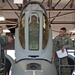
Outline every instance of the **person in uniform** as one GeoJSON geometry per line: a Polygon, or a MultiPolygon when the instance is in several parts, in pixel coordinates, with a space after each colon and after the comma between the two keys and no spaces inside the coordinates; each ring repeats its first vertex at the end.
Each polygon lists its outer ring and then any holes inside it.
{"type": "Polygon", "coordinates": [[[5,45],[9,43],[13,43],[14,39],[12,35],[4,36],[0,35],[0,45],[1,47],[0,51],[1,49],[0,60],[0,74],[4,74],[4,70],[5,64],[4,65],[5,61],[4,63],[5,59],[4,50],[5,45]]]}
{"type": "Polygon", "coordinates": [[[14,39],[12,35],[8,35],[6,36],[0,36],[0,44],[2,48],[7,44],[10,43],[12,43],[14,39]]]}
{"type": "MultiPolygon", "coordinates": [[[[65,27],[62,27],[60,30],[59,35],[56,36],[53,40],[53,52],[52,57],[54,60],[55,65],[58,73],[59,73],[58,67],[59,65],[58,58],[56,52],[56,51],[61,50],[62,50],[63,53],[64,51],[64,49],[71,49],[73,47],[73,43],[70,37],[66,32],[67,31],[65,27]]],[[[61,75],[66,75],[70,75],[70,68],[67,68],[67,66],[65,66],[61,68],[61,75]],[[67,74],[67,73],[68,73],[69,74],[67,74]]],[[[60,64],[63,65],[68,65],[68,62],[67,57],[62,58],[60,60],[60,64]]]]}
{"type": "Polygon", "coordinates": [[[1,25],[0,28],[0,36],[3,32],[3,29],[1,25]]]}
{"type": "MultiPolygon", "coordinates": [[[[0,26],[0,37],[3,32],[3,28],[4,27],[0,26]]],[[[0,51],[0,55],[1,55],[1,50],[0,51]]],[[[1,49],[1,45],[0,48],[1,49]]],[[[0,57],[1,57],[2,56],[0,56],[0,57]]]]}
{"type": "MultiPolygon", "coordinates": [[[[1,65],[2,60],[1,55],[1,44],[0,47],[0,70],[1,72],[1,67],[2,63],[1,65]]],[[[3,32],[3,28],[4,27],[0,26],[0,37],[3,32]]]]}
{"type": "Polygon", "coordinates": [[[39,44],[39,24],[37,22],[37,17],[34,15],[32,15],[31,18],[31,22],[29,24],[29,43],[30,49],[38,49],[38,44],[39,46],[38,42],[39,44]]]}

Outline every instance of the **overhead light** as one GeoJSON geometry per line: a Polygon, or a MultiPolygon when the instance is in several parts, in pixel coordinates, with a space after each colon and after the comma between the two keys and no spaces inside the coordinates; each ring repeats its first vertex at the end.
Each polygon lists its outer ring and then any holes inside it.
{"type": "Polygon", "coordinates": [[[6,29],[4,29],[3,32],[6,33],[10,33],[10,30],[6,29]]]}
{"type": "Polygon", "coordinates": [[[0,14],[0,21],[4,21],[5,20],[4,16],[1,16],[0,14]]]}
{"type": "Polygon", "coordinates": [[[69,32],[75,33],[75,28],[71,29],[73,30],[69,30],[69,32]]]}
{"type": "Polygon", "coordinates": [[[75,33],[75,30],[70,30],[70,32],[75,33]]]}
{"type": "Polygon", "coordinates": [[[5,19],[5,17],[3,15],[2,10],[0,10],[0,21],[4,21],[5,19]]]}
{"type": "Polygon", "coordinates": [[[14,0],[14,3],[18,4],[22,4],[23,2],[23,0],[14,0]]]}

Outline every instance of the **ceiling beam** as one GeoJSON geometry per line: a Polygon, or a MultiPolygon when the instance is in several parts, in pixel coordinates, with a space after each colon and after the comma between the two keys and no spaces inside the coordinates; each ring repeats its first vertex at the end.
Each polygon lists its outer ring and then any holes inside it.
{"type": "Polygon", "coordinates": [[[52,0],[48,0],[48,4],[47,2],[49,8],[52,9],[52,0]]]}
{"type": "Polygon", "coordinates": [[[60,0],[54,5],[53,9],[58,5],[61,0],[60,0]]]}
{"type": "Polygon", "coordinates": [[[55,17],[58,17],[70,14],[75,13],[75,12],[68,12],[66,13],[58,15],[60,16],[54,16],[48,18],[51,19],[55,17]]]}
{"type": "MultiPolygon", "coordinates": [[[[13,10],[14,8],[13,7],[8,0],[6,0],[9,5],[13,10]]],[[[19,16],[15,11],[14,13],[19,17],[19,16]]]]}
{"type": "Polygon", "coordinates": [[[46,9],[47,12],[60,12],[58,11],[65,12],[70,12],[75,11],[75,9],[51,9],[53,10],[49,9],[46,9]]]}
{"type": "Polygon", "coordinates": [[[7,19],[4,21],[0,21],[1,26],[3,24],[13,25],[16,25],[18,23],[18,19],[14,19],[11,18],[7,19]]]}
{"type": "MultiPolygon", "coordinates": [[[[62,12],[66,12],[75,11],[75,9],[46,9],[47,12],[57,12],[61,11],[62,12]]],[[[1,10],[3,11],[1,12],[20,12],[22,10],[18,9],[0,9],[1,10]]]]}
{"type": "Polygon", "coordinates": [[[18,19],[16,18],[11,19],[13,18],[8,18],[10,19],[5,19],[6,23],[7,21],[12,22],[18,22],[18,19]]]}
{"type": "MultiPolygon", "coordinates": [[[[57,13],[56,17],[53,18],[51,22],[53,22],[57,16],[59,16],[59,15],[61,12],[62,11],[58,12],[58,14],[57,13]]],[[[71,1],[72,0],[68,0],[70,1],[61,9],[65,9],[67,6],[71,1]]]]}
{"type": "Polygon", "coordinates": [[[12,23],[0,22],[1,26],[2,25],[6,24],[4,25],[11,25],[9,26],[13,25],[16,25],[18,23],[12,23]]]}
{"type": "Polygon", "coordinates": [[[55,21],[51,22],[51,24],[75,24],[75,22],[73,21],[55,21]]]}
{"type": "Polygon", "coordinates": [[[16,4],[19,10],[21,10],[22,6],[22,4],[16,4]]]}
{"type": "Polygon", "coordinates": [[[72,0],[70,6],[70,8],[72,8],[74,4],[74,0],[72,0]]]}
{"type": "Polygon", "coordinates": [[[0,9],[1,10],[3,11],[1,12],[20,12],[22,10],[18,9],[0,9]]]}

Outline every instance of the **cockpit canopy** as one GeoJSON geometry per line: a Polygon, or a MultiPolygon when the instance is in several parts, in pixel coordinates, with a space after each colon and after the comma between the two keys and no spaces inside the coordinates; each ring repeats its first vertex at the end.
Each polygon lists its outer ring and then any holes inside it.
{"type": "MultiPolygon", "coordinates": [[[[43,10],[44,7],[43,6],[39,8],[41,8],[41,11],[40,9],[38,10],[34,10],[26,11],[25,13],[25,9],[24,9],[22,9],[21,15],[19,23],[19,30],[18,28],[19,32],[18,30],[19,34],[19,37],[20,43],[23,49],[25,49],[26,45],[26,40],[27,42],[26,38],[28,38],[28,49],[31,51],[35,51],[33,50],[38,51],[39,49],[40,42],[41,40],[39,39],[42,39],[42,48],[43,50],[46,46],[48,41],[49,29],[49,27],[47,18],[47,14],[46,13],[44,8],[43,10]]],[[[33,5],[37,4],[39,4],[34,2],[36,1],[31,2],[33,3],[29,3],[33,6],[32,4],[35,4],[33,5]]],[[[24,8],[27,6],[28,5],[24,6],[24,8]]],[[[38,5],[37,9],[39,7],[38,5]]]]}

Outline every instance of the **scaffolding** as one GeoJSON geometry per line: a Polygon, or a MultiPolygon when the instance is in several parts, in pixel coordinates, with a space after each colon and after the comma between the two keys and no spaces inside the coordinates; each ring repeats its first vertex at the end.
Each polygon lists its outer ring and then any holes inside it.
{"type": "MultiPolygon", "coordinates": [[[[59,58],[59,73],[57,74],[62,75],[66,74],[69,75],[73,75],[71,73],[71,69],[75,69],[75,49],[73,53],[74,53],[74,64],[73,65],[65,64],[67,65],[62,65],[61,62],[61,58],[59,58]],[[66,67],[64,74],[62,74],[62,67],[66,67]],[[70,72],[67,71],[68,67],[70,70],[70,72]]],[[[72,53],[72,52],[71,51],[71,53],[72,53]]],[[[62,57],[62,59],[63,59],[63,58],[62,57]]]]}

